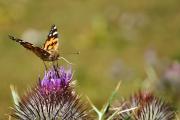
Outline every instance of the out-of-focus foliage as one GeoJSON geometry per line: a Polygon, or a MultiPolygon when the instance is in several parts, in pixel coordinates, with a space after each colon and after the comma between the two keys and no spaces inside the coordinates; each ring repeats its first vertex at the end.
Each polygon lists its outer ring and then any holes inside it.
{"type": "MultiPolygon", "coordinates": [[[[0,1],[0,52],[1,56],[0,63],[1,68],[0,75],[1,82],[0,87],[0,118],[4,118],[6,113],[8,112],[8,107],[12,104],[9,84],[15,84],[21,94],[25,91],[27,87],[32,86],[37,81],[31,81],[37,79],[36,76],[40,75],[42,76],[44,68],[42,61],[30,52],[21,47],[12,41],[8,39],[8,34],[11,34],[38,45],[42,45],[48,33],[51,24],[56,24],[61,35],[60,40],[60,52],[70,52],[79,51],[82,53],[78,56],[72,55],[62,55],[75,64],[73,68],[77,74],[73,77],[77,79],[79,85],[78,90],[89,96],[94,103],[99,106],[103,104],[110,94],[115,84],[120,80],[122,80],[122,84],[120,90],[120,95],[124,96],[128,96],[143,86],[148,81],[144,82],[147,77],[146,70],[148,65],[152,65],[158,77],[157,81],[160,81],[165,78],[161,77],[169,64],[180,60],[180,17],[179,13],[180,9],[179,4],[180,4],[179,0],[153,0],[149,1],[141,0],[130,1],[124,0],[75,0],[56,0],[52,1],[44,0],[15,0],[17,1],[8,0],[4,1],[0,1]]],[[[177,94],[174,90],[174,88],[166,88],[170,93],[166,94],[166,90],[159,91],[159,87],[154,88],[155,81],[149,88],[157,89],[156,92],[160,92],[162,96],[173,102],[175,98],[175,105],[180,107],[179,103],[176,97],[174,98],[173,94],[177,94]]],[[[61,60],[59,64],[68,64],[62,61],[61,60]]],[[[164,83],[158,82],[160,85],[164,83]]],[[[167,81],[172,81],[168,79],[167,81]]]]}

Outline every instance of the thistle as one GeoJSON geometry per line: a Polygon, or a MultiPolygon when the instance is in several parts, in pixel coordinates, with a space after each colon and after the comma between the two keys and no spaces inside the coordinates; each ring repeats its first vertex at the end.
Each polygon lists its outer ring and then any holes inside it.
{"type": "Polygon", "coordinates": [[[175,118],[175,112],[171,106],[167,103],[166,103],[160,99],[154,96],[152,93],[146,91],[144,92],[140,92],[131,97],[130,100],[125,101],[121,102],[117,105],[114,105],[113,108],[127,109],[135,106],[139,107],[136,110],[132,111],[130,111],[118,114],[114,119],[115,120],[174,120],[175,118]]]}
{"type": "Polygon", "coordinates": [[[80,98],[75,92],[72,85],[72,73],[71,69],[65,70],[64,67],[52,67],[47,73],[46,71],[44,77],[41,81],[39,78],[39,82],[36,87],[32,88],[27,94],[20,98],[19,102],[17,103],[13,109],[11,116],[17,119],[26,120],[56,120],[83,120],[90,119],[90,117],[88,114],[88,109],[86,105],[80,101],[80,98]]]}

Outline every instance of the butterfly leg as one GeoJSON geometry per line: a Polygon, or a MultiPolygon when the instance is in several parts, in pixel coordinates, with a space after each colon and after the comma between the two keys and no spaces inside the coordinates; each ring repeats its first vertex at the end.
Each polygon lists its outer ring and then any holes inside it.
{"type": "Polygon", "coordinates": [[[58,61],[57,59],[56,63],[57,67],[59,66],[58,61]]]}
{"type": "Polygon", "coordinates": [[[52,61],[53,67],[55,71],[57,76],[60,77],[58,70],[58,66],[55,65],[55,62],[57,61],[52,61]]]}
{"type": "Polygon", "coordinates": [[[63,57],[60,57],[59,60],[62,59],[69,64],[74,64],[68,61],[68,60],[63,57]]]}
{"type": "Polygon", "coordinates": [[[56,61],[52,61],[53,68],[56,69],[55,62],[56,61]]]}
{"type": "Polygon", "coordinates": [[[43,61],[44,66],[47,72],[47,69],[48,71],[47,67],[45,63],[45,61],[43,61]]]}

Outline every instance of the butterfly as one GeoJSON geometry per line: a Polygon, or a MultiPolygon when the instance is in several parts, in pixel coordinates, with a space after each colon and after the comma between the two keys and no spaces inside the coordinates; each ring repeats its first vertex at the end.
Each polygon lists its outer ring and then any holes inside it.
{"type": "Polygon", "coordinates": [[[36,46],[31,43],[24,41],[18,38],[14,37],[10,35],[9,36],[10,39],[14,41],[15,41],[21,45],[25,48],[33,52],[34,53],[40,58],[44,61],[55,61],[61,59],[65,60],[67,63],[72,64],[64,58],[62,57],[60,57],[58,50],[59,46],[59,42],[58,35],[57,27],[54,25],[52,25],[50,31],[44,44],[42,48],[36,46]]]}

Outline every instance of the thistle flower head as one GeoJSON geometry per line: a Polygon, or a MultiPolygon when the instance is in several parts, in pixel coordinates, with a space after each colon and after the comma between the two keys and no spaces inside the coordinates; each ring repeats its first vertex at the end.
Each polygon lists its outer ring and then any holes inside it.
{"type": "Polygon", "coordinates": [[[170,105],[159,98],[154,96],[151,92],[145,91],[140,91],[140,92],[131,97],[131,103],[134,103],[139,107],[134,116],[137,120],[158,120],[156,119],[163,120],[173,120],[175,117],[175,112],[171,106],[170,105]]]}
{"type": "Polygon", "coordinates": [[[65,68],[63,67],[59,67],[61,68],[54,68],[50,69],[47,73],[45,72],[44,78],[41,80],[39,85],[40,85],[39,87],[41,91],[42,94],[46,94],[59,92],[60,91],[64,88],[69,86],[69,82],[70,83],[72,78],[72,74],[71,69],[65,70],[65,68]]]}
{"type": "Polygon", "coordinates": [[[155,98],[150,102],[149,102],[145,105],[139,108],[136,118],[138,120],[174,120],[175,118],[175,112],[170,105],[166,103],[160,99],[156,98],[155,98]]]}
{"type": "MultiPolygon", "coordinates": [[[[130,99],[123,102],[119,102],[121,103],[117,106],[122,108],[120,109],[128,109],[134,107],[139,107],[133,111],[130,111],[118,114],[115,118],[115,120],[123,120],[127,119],[140,120],[173,120],[175,117],[175,112],[171,106],[167,103],[166,103],[162,100],[154,96],[151,92],[145,91],[140,91],[140,92],[132,96],[130,99]]],[[[114,105],[113,107],[116,108],[118,107],[114,105]]]]}
{"type": "Polygon", "coordinates": [[[132,105],[137,106],[141,106],[145,105],[150,102],[154,99],[154,95],[150,92],[146,91],[139,91],[137,94],[136,92],[133,96],[132,95],[130,99],[132,100],[130,100],[132,105]]]}
{"type": "Polygon", "coordinates": [[[27,94],[20,98],[20,100],[18,104],[14,109],[13,107],[13,112],[11,116],[17,119],[21,119],[26,120],[26,119],[33,120],[46,120],[44,119],[51,120],[84,120],[92,118],[87,113],[87,108],[86,104],[82,103],[79,96],[76,93],[70,83],[71,83],[72,79],[72,74],[71,69],[66,70],[62,67],[54,67],[47,72],[47,74],[45,71],[45,74],[42,80],[40,80],[38,85],[34,88],[30,90],[27,94]]]}

